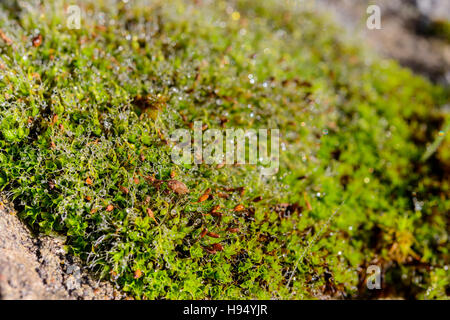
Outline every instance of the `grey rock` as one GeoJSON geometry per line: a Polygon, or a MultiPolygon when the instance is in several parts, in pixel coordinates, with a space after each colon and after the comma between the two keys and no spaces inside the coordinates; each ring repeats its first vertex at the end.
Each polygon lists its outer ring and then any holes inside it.
{"type": "Polygon", "coordinates": [[[427,25],[436,19],[450,21],[450,0],[316,0],[316,9],[322,12],[329,13],[346,29],[351,37],[363,40],[372,48],[383,56],[397,60],[402,65],[411,69],[415,72],[425,76],[434,82],[446,85],[450,85],[450,44],[444,40],[427,33],[427,25]],[[366,27],[367,11],[368,6],[373,4],[379,6],[381,10],[381,29],[370,30],[366,27]],[[430,2],[431,6],[426,3],[430,2]]]}
{"type": "Polygon", "coordinates": [[[446,0],[416,0],[416,5],[421,14],[426,16],[432,20],[450,20],[450,1],[446,0]]]}

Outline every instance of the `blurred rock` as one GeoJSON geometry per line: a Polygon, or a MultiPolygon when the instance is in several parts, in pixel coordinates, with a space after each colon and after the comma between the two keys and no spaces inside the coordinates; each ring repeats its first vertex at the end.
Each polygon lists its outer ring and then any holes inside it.
{"type": "Polygon", "coordinates": [[[431,20],[450,20],[450,0],[416,0],[415,4],[420,12],[431,20]]]}
{"type": "Polygon", "coordinates": [[[450,82],[450,41],[432,33],[432,23],[438,19],[442,21],[450,21],[450,0],[317,0],[317,8],[322,11],[333,15],[340,24],[346,28],[352,37],[363,39],[373,48],[383,56],[397,60],[401,65],[405,66],[437,83],[448,86],[450,82]],[[381,10],[381,21],[382,29],[369,30],[366,26],[367,15],[366,11],[369,4],[374,4],[379,6],[381,10]]]}

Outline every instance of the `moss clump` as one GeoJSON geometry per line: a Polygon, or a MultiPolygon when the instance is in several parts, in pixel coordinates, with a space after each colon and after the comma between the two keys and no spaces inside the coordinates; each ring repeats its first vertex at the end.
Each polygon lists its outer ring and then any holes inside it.
{"type": "Polygon", "coordinates": [[[0,54],[0,189],[14,201],[22,217],[37,231],[67,235],[67,248],[101,276],[109,278],[135,298],[201,299],[206,298],[308,298],[329,295],[339,297],[363,297],[376,294],[423,298],[445,297],[448,290],[448,212],[450,207],[448,169],[448,137],[425,162],[419,161],[443,124],[445,118],[439,108],[447,99],[444,91],[392,63],[368,57],[361,50],[341,40],[339,30],[315,13],[274,1],[163,1],[147,4],[117,2],[115,7],[101,1],[84,1],[80,6],[85,15],[80,30],[66,29],[66,16],[56,2],[48,1],[37,7],[26,1],[2,3],[0,54]],[[210,128],[280,128],[282,144],[279,174],[262,179],[256,166],[175,165],[170,158],[171,147],[167,136],[177,128],[187,128],[195,121],[201,121],[210,128]],[[367,292],[364,284],[365,268],[373,263],[383,268],[384,291],[367,292]],[[175,186],[186,188],[189,192],[175,192],[175,186]]]}

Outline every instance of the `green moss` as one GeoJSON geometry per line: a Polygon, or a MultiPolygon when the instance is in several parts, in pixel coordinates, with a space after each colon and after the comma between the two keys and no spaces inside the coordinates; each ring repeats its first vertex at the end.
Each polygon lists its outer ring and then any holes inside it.
{"type": "Polygon", "coordinates": [[[203,299],[272,298],[296,299],[332,295],[340,297],[362,297],[380,295],[443,298],[448,290],[448,212],[450,208],[448,170],[448,138],[424,162],[420,161],[428,145],[436,138],[445,118],[439,107],[448,101],[447,93],[394,64],[371,57],[341,39],[339,29],[316,14],[274,1],[218,1],[208,4],[164,0],[152,2],[150,6],[119,2],[114,7],[100,1],[83,1],[82,11],[91,13],[82,19],[81,30],[66,29],[63,8],[52,8],[51,1],[28,11],[14,1],[3,6],[0,28],[12,43],[0,39],[0,190],[13,199],[23,219],[42,233],[60,232],[67,235],[67,248],[101,276],[110,279],[135,298],[203,299]],[[171,161],[168,137],[176,128],[187,128],[195,121],[202,121],[210,128],[280,128],[282,145],[279,174],[264,180],[255,166],[226,166],[220,169],[206,164],[178,166],[171,161]],[[377,293],[365,291],[365,268],[373,263],[383,267],[384,290],[377,293]],[[182,182],[190,189],[189,195],[176,195],[167,184],[172,178],[182,182]],[[208,214],[215,205],[220,205],[221,218],[208,214]],[[196,201],[210,188],[210,198],[203,202],[196,201]],[[219,234],[219,238],[203,236],[204,230],[219,234]],[[38,32],[42,37],[41,45],[32,46],[38,32]],[[245,209],[235,212],[234,207],[241,203],[245,209]],[[99,26],[102,11],[107,20],[99,26]],[[152,209],[154,219],[146,213],[152,209]]]}
{"type": "Polygon", "coordinates": [[[433,21],[429,26],[425,32],[431,35],[442,39],[448,42],[450,42],[450,24],[449,22],[444,20],[444,21],[439,20],[437,21],[433,21]]]}

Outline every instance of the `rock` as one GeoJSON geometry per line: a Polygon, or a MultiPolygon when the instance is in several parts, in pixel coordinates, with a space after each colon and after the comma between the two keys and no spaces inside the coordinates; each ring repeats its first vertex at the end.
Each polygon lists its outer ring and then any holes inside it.
{"type": "Polygon", "coordinates": [[[450,20],[450,1],[446,0],[416,0],[416,4],[421,14],[425,15],[428,18],[433,21],[444,20],[450,20]]]}
{"type": "Polygon", "coordinates": [[[123,297],[114,290],[112,284],[95,279],[90,273],[83,269],[81,263],[75,260],[63,250],[63,240],[44,236],[34,236],[17,217],[8,205],[5,205],[0,196],[0,299],[25,299],[29,300],[42,299],[119,299],[123,297]]]}
{"type": "Polygon", "coordinates": [[[355,41],[362,40],[382,55],[396,60],[402,65],[411,69],[415,72],[425,76],[434,82],[449,86],[450,82],[450,44],[445,40],[428,32],[429,24],[437,19],[444,21],[450,21],[450,0],[445,0],[317,0],[317,9],[323,12],[330,13],[335,17],[338,23],[345,27],[349,37],[355,38],[355,41]],[[374,4],[379,6],[381,10],[381,29],[369,30],[366,26],[367,15],[366,11],[369,4],[374,4]]]}

